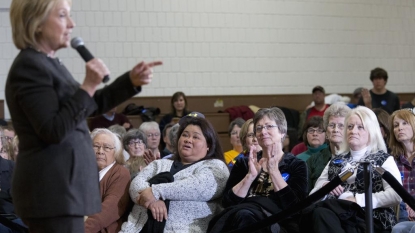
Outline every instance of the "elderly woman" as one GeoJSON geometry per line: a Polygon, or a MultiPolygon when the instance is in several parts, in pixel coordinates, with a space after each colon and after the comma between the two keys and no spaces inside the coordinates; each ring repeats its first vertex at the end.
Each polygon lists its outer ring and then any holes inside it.
{"type": "Polygon", "coordinates": [[[147,138],[145,134],[141,130],[137,129],[132,129],[125,134],[123,139],[123,143],[124,147],[129,154],[129,158],[126,162],[126,166],[130,173],[132,179],[147,165],[145,161],[143,156],[146,148],[147,142],[147,138]]]}
{"type": "MultiPolygon", "coordinates": [[[[415,114],[414,109],[403,109],[394,112],[391,117],[391,121],[390,128],[393,129],[389,142],[392,153],[395,157],[398,168],[401,174],[403,186],[415,199],[415,158],[415,114]]],[[[409,221],[400,222],[393,228],[392,233],[415,233],[415,211],[406,205],[409,221]]]]}
{"type": "MultiPolygon", "coordinates": [[[[392,174],[396,178],[400,181],[400,174],[392,156],[386,153],[386,148],[377,119],[373,111],[366,107],[361,106],[352,109],[346,117],[343,143],[340,146],[337,156],[332,159],[327,165],[318,179],[311,193],[315,192],[335,177],[345,168],[356,166],[354,173],[346,182],[333,189],[327,196],[323,204],[318,206],[312,210],[311,215],[312,223],[305,223],[301,225],[307,228],[308,232],[322,233],[327,232],[345,232],[345,227],[355,227],[348,224],[342,216],[342,210],[346,209],[350,211],[356,207],[351,203],[356,203],[361,207],[365,207],[365,201],[363,167],[358,161],[373,161],[374,165],[381,166],[392,174]],[[330,208],[341,203],[342,209],[330,208]]],[[[373,208],[374,228],[376,232],[389,232],[396,223],[395,214],[392,207],[398,205],[401,200],[399,196],[387,182],[383,180],[379,174],[373,172],[372,184],[373,194],[372,192],[373,208]]],[[[357,219],[363,216],[356,216],[357,219]]]]}
{"type": "Polygon", "coordinates": [[[239,136],[242,145],[243,151],[235,158],[230,162],[228,164],[229,169],[233,169],[232,168],[238,158],[246,156],[249,156],[249,153],[251,146],[255,146],[257,152],[260,152],[262,149],[258,142],[258,141],[254,132],[253,119],[249,119],[242,125],[239,136]]]}
{"type": "MultiPolygon", "coordinates": [[[[287,124],[284,113],[277,107],[260,109],[255,115],[253,122],[255,134],[262,149],[262,153],[257,157],[256,148],[251,145],[249,156],[238,159],[232,170],[223,195],[223,204],[226,209],[211,221],[208,232],[224,232],[246,226],[259,221],[265,218],[270,214],[274,214],[289,207],[305,198],[307,194],[307,172],[305,162],[288,153],[286,155],[282,150],[282,144],[287,131],[287,124]]],[[[290,232],[294,230],[290,220],[280,225],[276,224],[260,232],[280,232],[280,228],[290,232]]]]}
{"type": "Polygon", "coordinates": [[[60,59],[56,57],[58,50],[68,47],[75,24],[71,16],[72,0],[12,0],[10,7],[10,16],[11,28],[14,45],[20,50],[10,68],[5,87],[5,96],[16,133],[19,137],[19,158],[14,171],[12,189],[16,211],[32,232],[84,232],[84,216],[100,212],[101,203],[96,162],[86,119],[93,114],[101,114],[136,95],[142,90],[142,86],[150,83],[152,79],[152,68],[163,63],[159,62],[141,62],[109,84],[106,88],[99,89],[105,76],[111,73],[101,59],[95,58],[87,62],[85,68],[85,77],[81,85],[74,79],[60,59]]]}
{"type": "Polygon", "coordinates": [[[338,102],[331,105],[325,112],[323,118],[324,128],[326,132],[326,137],[329,142],[329,147],[320,151],[321,152],[313,154],[306,162],[308,170],[308,175],[309,181],[308,183],[310,192],[314,187],[315,183],[320,176],[324,168],[327,164],[335,155],[336,151],[338,151],[343,140],[343,136],[345,120],[346,115],[350,112],[350,108],[342,102],[338,102]]]}
{"type": "Polygon", "coordinates": [[[136,203],[126,222],[122,226],[121,232],[125,233],[148,232],[155,230],[159,232],[206,232],[207,226],[214,213],[220,208],[217,200],[222,193],[229,175],[229,171],[223,161],[223,153],[216,133],[212,125],[203,118],[191,117],[180,123],[180,127],[178,133],[179,137],[176,145],[177,151],[172,159],[162,159],[154,161],[144,168],[131,183],[130,192],[131,199],[136,203]]]}
{"type": "Polygon", "coordinates": [[[224,156],[226,164],[228,164],[240,154],[243,150],[241,141],[239,136],[242,125],[245,123],[245,120],[241,118],[237,118],[231,122],[229,126],[228,133],[230,138],[230,142],[232,146],[232,150],[230,150],[224,153],[224,156]]]}
{"type": "Polygon", "coordinates": [[[102,203],[101,204],[101,212],[88,217],[85,222],[85,233],[110,232],[118,232],[124,219],[121,218],[125,215],[130,203],[128,191],[130,183],[130,176],[128,170],[123,166],[124,160],[122,153],[122,146],[120,141],[116,135],[107,129],[101,128],[97,128],[90,134],[93,142],[93,149],[95,153],[99,171],[100,190],[102,203]]]}
{"type": "Polygon", "coordinates": [[[160,152],[159,148],[161,137],[159,126],[157,122],[151,121],[153,122],[144,122],[140,125],[139,129],[146,135],[147,139],[147,150],[151,152],[154,156],[159,157],[160,157],[160,152]]]}
{"type": "Polygon", "coordinates": [[[327,148],[328,146],[326,143],[326,134],[323,125],[323,118],[319,116],[314,116],[310,118],[309,118],[304,126],[303,135],[303,141],[306,143],[308,150],[296,156],[300,159],[306,162],[310,157],[311,155],[319,152],[322,150],[327,148]]]}

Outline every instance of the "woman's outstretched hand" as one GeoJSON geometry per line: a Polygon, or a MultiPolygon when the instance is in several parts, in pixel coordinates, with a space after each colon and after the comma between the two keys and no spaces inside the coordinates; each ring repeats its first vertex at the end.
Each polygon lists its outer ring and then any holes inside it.
{"type": "Polygon", "coordinates": [[[153,75],[153,67],[162,65],[162,61],[152,61],[154,62],[144,63],[146,62],[141,62],[134,67],[130,72],[130,78],[133,85],[137,87],[151,83],[153,75]]]}

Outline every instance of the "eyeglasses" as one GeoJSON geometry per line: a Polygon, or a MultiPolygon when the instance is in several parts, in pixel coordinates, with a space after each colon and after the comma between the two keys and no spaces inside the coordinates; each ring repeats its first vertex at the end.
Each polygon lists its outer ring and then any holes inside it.
{"type": "Polygon", "coordinates": [[[232,131],[231,134],[232,136],[239,135],[240,132],[236,131],[232,131]]]}
{"type": "Polygon", "coordinates": [[[131,140],[128,144],[129,147],[134,147],[135,145],[139,145],[140,146],[144,145],[143,141],[141,140],[137,140],[135,141],[131,140]]]}
{"type": "Polygon", "coordinates": [[[251,138],[255,137],[254,133],[248,133],[246,137],[251,138]]]}
{"type": "Polygon", "coordinates": [[[343,130],[344,128],[344,124],[340,123],[336,124],[337,123],[330,123],[328,126],[328,128],[335,129],[337,125],[337,127],[338,129],[343,130]]]}
{"type": "Polygon", "coordinates": [[[258,133],[262,132],[263,129],[266,129],[268,131],[273,128],[278,126],[276,125],[265,125],[263,126],[257,126],[256,129],[256,133],[258,133]]]}
{"type": "Polygon", "coordinates": [[[151,137],[156,138],[160,136],[160,134],[158,133],[154,133],[156,134],[147,134],[147,137],[150,138],[151,137]]]}
{"type": "Polygon", "coordinates": [[[96,151],[99,151],[101,147],[102,148],[103,148],[104,151],[108,152],[115,148],[116,147],[111,147],[107,145],[99,146],[101,145],[93,145],[93,149],[96,151]]]}
{"type": "Polygon", "coordinates": [[[323,129],[317,129],[309,128],[308,130],[307,128],[307,133],[312,134],[314,134],[316,132],[319,134],[321,134],[325,132],[323,129]]]}
{"type": "Polygon", "coordinates": [[[9,141],[12,141],[13,137],[8,136],[4,136],[5,139],[9,141]]]}

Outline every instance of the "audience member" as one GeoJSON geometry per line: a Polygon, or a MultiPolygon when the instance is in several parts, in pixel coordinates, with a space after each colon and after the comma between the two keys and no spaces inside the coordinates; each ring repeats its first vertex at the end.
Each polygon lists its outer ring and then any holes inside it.
{"type": "Polygon", "coordinates": [[[314,116],[310,118],[309,119],[304,126],[303,140],[306,144],[307,146],[307,150],[301,154],[297,155],[297,158],[302,159],[300,160],[306,161],[309,159],[312,154],[320,152],[322,150],[327,148],[328,146],[326,142],[326,135],[325,130],[323,124],[323,118],[319,116],[314,116]]]}
{"type": "MultiPolygon", "coordinates": [[[[282,142],[287,131],[287,122],[284,114],[278,107],[260,109],[254,116],[254,130],[260,146],[262,147],[262,153],[257,157],[257,150],[255,146],[251,146],[249,154],[249,158],[243,156],[237,160],[232,170],[223,195],[223,204],[226,209],[212,219],[208,232],[224,232],[241,228],[252,224],[264,219],[268,216],[281,211],[304,199],[307,194],[307,170],[305,162],[298,159],[291,154],[285,154],[282,150],[282,142]]],[[[268,227],[261,232],[296,232],[297,226],[291,217],[290,219],[268,227]]]]}
{"type": "Polygon", "coordinates": [[[18,233],[27,232],[27,227],[23,223],[21,219],[15,214],[14,209],[13,201],[11,193],[11,189],[12,177],[14,169],[15,164],[13,161],[5,159],[2,157],[0,157],[0,232],[5,233],[18,233]]]}
{"type": "Polygon", "coordinates": [[[229,172],[223,160],[223,154],[216,131],[210,123],[201,117],[194,117],[180,123],[179,136],[176,147],[177,151],[172,160],[166,159],[156,160],[143,169],[131,183],[130,192],[131,199],[136,203],[128,218],[128,222],[124,223],[120,232],[125,233],[148,232],[206,232],[209,221],[220,208],[218,201],[222,193],[229,175],[229,172]]]}
{"type": "MultiPolygon", "coordinates": [[[[415,113],[412,108],[410,109],[402,109],[394,112],[391,117],[390,127],[393,131],[389,140],[392,155],[395,157],[398,168],[401,174],[402,183],[405,190],[415,198],[415,158],[415,113]]],[[[406,204],[406,210],[408,214],[408,221],[401,222],[392,228],[392,233],[415,233],[415,211],[406,204]]]]}
{"type": "Polygon", "coordinates": [[[389,153],[391,152],[389,147],[388,144],[390,136],[390,123],[391,117],[390,119],[390,114],[384,110],[380,108],[373,108],[372,110],[375,114],[379,123],[380,129],[381,129],[381,133],[387,147],[387,152],[389,153]]]}
{"type": "Polygon", "coordinates": [[[113,125],[107,128],[112,132],[115,133],[120,140],[122,141],[124,136],[127,132],[127,131],[123,126],[116,124],[117,125],[113,125]]]}
{"type": "Polygon", "coordinates": [[[369,108],[382,108],[390,114],[394,111],[400,109],[400,101],[398,96],[394,93],[386,89],[386,84],[388,80],[388,74],[385,69],[380,68],[376,68],[371,71],[370,76],[370,80],[372,81],[373,87],[370,91],[365,88],[362,91],[362,96],[359,101],[358,105],[365,106],[369,108]]]}
{"type": "Polygon", "coordinates": [[[15,135],[15,131],[13,127],[14,126],[9,125],[8,126],[4,126],[2,127],[4,132],[4,135],[6,139],[9,143],[12,143],[12,141],[16,134],[15,135]]]}
{"type": "Polygon", "coordinates": [[[143,155],[147,146],[147,137],[144,132],[138,129],[132,129],[126,133],[123,139],[123,143],[124,147],[129,154],[129,158],[126,162],[126,166],[130,173],[132,180],[146,165],[143,155]]]}
{"type": "MultiPolygon", "coordinates": [[[[314,104],[314,106],[308,108],[302,113],[300,117],[299,130],[302,130],[306,121],[313,116],[320,116],[322,117],[325,111],[329,106],[330,105],[325,103],[325,91],[323,87],[321,86],[315,86],[312,90],[312,96],[314,104]]],[[[300,136],[304,132],[299,132],[300,136]]]]}
{"type": "Polygon", "coordinates": [[[19,139],[17,135],[16,135],[13,140],[12,143],[13,150],[14,154],[14,161],[18,160],[17,159],[17,157],[19,153],[19,139]]]}
{"type": "Polygon", "coordinates": [[[361,97],[362,97],[362,93],[363,87],[360,87],[355,89],[352,95],[352,99],[351,100],[347,105],[352,109],[358,106],[358,103],[361,97]]]}
{"type": "Polygon", "coordinates": [[[341,143],[343,143],[344,135],[344,131],[345,119],[346,115],[350,112],[350,108],[343,103],[335,103],[328,108],[325,112],[323,118],[323,122],[326,133],[326,137],[329,142],[329,147],[320,151],[319,153],[312,154],[310,158],[307,161],[308,178],[309,192],[314,188],[315,183],[320,176],[328,162],[334,157],[336,153],[340,148],[341,143]]]}
{"type": "Polygon", "coordinates": [[[403,104],[402,103],[402,108],[412,108],[410,109],[415,108],[415,98],[412,99],[412,100],[403,104]]]}
{"type": "Polygon", "coordinates": [[[228,129],[228,133],[230,138],[230,142],[232,146],[232,150],[225,152],[224,155],[225,160],[226,164],[228,164],[242,152],[243,148],[242,149],[242,144],[239,136],[242,125],[245,123],[245,120],[241,118],[237,118],[231,122],[228,129]]]}
{"type": "Polygon", "coordinates": [[[91,132],[92,131],[97,128],[108,128],[113,125],[120,125],[124,127],[127,131],[133,128],[133,127],[128,118],[124,115],[116,112],[118,107],[114,107],[109,111],[101,115],[95,117],[91,119],[90,128],[91,132]]]}
{"type": "Polygon", "coordinates": [[[0,149],[0,156],[5,159],[14,161],[14,153],[12,149],[12,143],[9,143],[9,141],[4,134],[4,131],[1,127],[0,130],[0,144],[1,148],[0,149]]]}
{"type": "Polygon", "coordinates": [[[173,147],[170,141],[169,137],[169,133],[172,127],[175,123],[168,123],[164,128],[162,132],[163,140],[165,146],[163,150],[160,153],[160,157],[162,158],[168,155],[172,154],[173,148],[173,147]]]}
{"type": "Polygon", "coordinates": [[[248,157],[251,146],[252,146],[256,147],[256,151],[258,152],[263,151],[261,147],[258,143],[258,141],[254,132],[253,125],[253,119],[248,119],[242,126],[239,135],[243,150],[242,152],[229,163],[228,164],[228,168],[231,169],[235,163],[238,158],[243,157],[248,157]]]}
{"type": "Polygon", "coordinates": [[[122,153],[122,144],[118,137],[113,133],[107,129],[103,128],[99,128],[94,130],[91,134],[95,154],[99,171],[99,179],[101,198],[101,212],[95,214],[88,217],[85,221],[85,233],[110,232],[119,232],[122,223],[125,219],[126,215],[130,202],[128,190],[130,183],[130,176],[128,171],[124,166],[124,159],[122,153]]]}
{"type": "Polygon", "coordinates": [[[159,151],[160,139],[161,139],[159,126],[157,122],[152,121],[150,122],[144,122],[140,125],[139,129],[147,136],[147,146],[146,153],[150,153],[151,156],[153,156],[158,159],[160,158],[160,149],[159,151]]]}
{"type": "Polygon", "coordinates": [[[187,110],[188,105],[186,97],[184,93],[182,92],[175,92],[171,98],[171,109],[170,113],[167,114],[161,119],[159,124],[160,132],[163,132],[164,127],[169,123],[176,123],[178,122],[178,118],[180,118],[187,115],[188,113],[188,108],[187,110]]]}
{"type": "MultiPolygon", "coordinates": [[[[314,193],[347,168],[351,168],[355,163],[357,167],[347,181],[338,186],[334,189],[326,196],[326,200],[319,202],[303,217],[304,221],[300,225],[304,232],[312,232],[316,233],[327,232],[345,232],[345,229],[362,230],[357,222],[364,222],[364,211],[361,207],[365,207],[365,194],[363,169],[363,165],[358,161],[373,161],[374,166],[380,166],[392,174],[396,179],[400,180],[400,174],[392,156],[386,153],[386,146],[380,131],[379,124],[373,111],[366,107],[360,106],[351,110],[347,116],[345,121],[346,128],[343,142],[340,146],[337,156],[332,159],[325,168],[316,183],[314,188],[310,193],[314,193]],[[345,211],[350,214],[348,218],[343,218],[345,211]],[[352,218],[354,219],[352,223],[347,220],[352,218]]],[[[374,172],[372,178],[372,191],[374,227],[375,232],[381,232],[390,231],[396,223],[395,213],[392,207],[397,206],[401,200],[399,196],[387,182],[382,179],[381,175],[374,172]]]]}

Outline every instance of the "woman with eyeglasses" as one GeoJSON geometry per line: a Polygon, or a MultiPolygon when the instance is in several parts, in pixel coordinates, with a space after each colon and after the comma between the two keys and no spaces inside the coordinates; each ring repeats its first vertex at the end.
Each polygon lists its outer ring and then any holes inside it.
{"type": "MultiPolygon", "coordinates": [[[[255,115],[253,120],[254,124],[254,131],[259,144],[262,148],[262,152],[257,156],[257,148],[251,145],[249,157],[239,158],[234,165],[224,191],[222,203],[226,209],[216,216],[209,225],[208,232],[225,232],[231,230],[239,229],[257,222],[272,214],[277,213],[304,199],[307,194],[307,170],[305,162],[297,158],[293,154],[283,152],[283,143],[287,130],[287,122],[284,114],[278,107],[260,109],[255,115]]],[[[292,217],[282,222],[263,229],[256,232],[297,232],[297,225],[292,217]]]]}
{"type": "Polygon", "coordinates": [[[139,129],[145,134],[147,138],[147,142],[146,147],[147,145],[146,153],[148,153],[156,159],[160,159],[161,155],[159,147],[160,145],[161,135],[158,123],[153,121],[149,122],[144,122],[140,125],[139,129]]]}
{"type": "Polygon", "coordinates": [[[230,142],[232,146],[232,150],[230,150],[224,153],[224,156],[226,164],[228,164],[235,158],[243,151],[242,144],[239,136],[242,125],[245,123],[245,120],[241,118],[236,118],[236,119],[232,121],[229,125],[228,133],[230,138],[230,142]]]}
{"type": "Polygon", "coordinates": [[[243,157],[247,157],[249,156],[250,148],[251,146],[255,146],[258,153],[259,152],[263,150],[259,144],[254,132],[253,119],[249,119],[242,125],[239,136],[242,145],[243,151],[236,157],[230,162],[228,164],[228,168],[231,169],[235,163],[238,158],[243,157]]]}
{"type": "Polygon", "coordinates": [[[327,148],[328,146],[326,142],[326,135],[325,131],[323,127],[323,118],[320,116],[314,116],[310,118],[309,118],[304,126],[303,133],[303,141],[306,143],[308,150],[296,156],[300,159],[306,162],[310,157],[311,155],[319,152],[322,150],[327,148]]]}
{"type": "MultiPolygon", "coordinates": [[[[335,188],[326,196],[324,201],[318,202],[303,216],[301,224],[303,232],[320,233],[347,232],[346,229],[350,229],[359,231],[363,230],[365,219],[364,206],[365,208],[365,198],[364,175],[362,161],[370,161],[373,166],[380,166],[389,172],[396,178],[400,180],[400,174],[392,156],[386,152],[386,146],[381,133],[378,121],[372,110],[366,107],[360,106],[348,112],[345,121],[344,138],[335,156],[326,166],[317,181],[311,194],[315,192],[328,183],[346,169],[350,168],[354,168],[353,174],[343,183],[335,188]]],[[[395,213],[392,207],[397,206],[401,200],[399,196],[387,182],[386,183],[378,173],[372,172],[372,200],[374,229],[376,233],[390,232],[392,228],[396,223],[395,213]]]]}
{"type": "Polygon", "coordinates": [[[128,171],[124,166],[124,158],[122,152],[122,144],[116,135],[107,129],[101,128],[97,128],[90,134],[93,142],[93,149],[95,153],[99,172],[99,179],[101,199],[101,212],[87,217],[85,221],[85,233],[110,232],[117,232],[120,230],[122,222],[126,219],[126,212],[132,204],[130,200],[128,191],[130,184],[130,175],[128,171]]]}
{"type": "Polygon", "coordinates": [[[147,165],[145,161],[143,156],[147,146],[147,137],[144,132],[138,129],[132,129],[125,134],[123,138],[123,144],[125,149],[129,155],[129,159],[126,162],[126,167],[129,171],[132,179],[147,165]]]}
{"type": "Polygon", "coordinates": [[[341,102],[338,102],[333,104],[328,108],[326,110],[323,117],[323,123],[325,131],[326,137],[329,143],[329,147],[322,150],[317,153],[312,154],[306,162],[307,166],[309,182],[308,181],[309,191],[311,191],[314,187],[315,183],[320,176],[322,172],[327,164],[335,155],[336,151],[338,151],[343,140],[344,127],[346,115],[350,112],[350,108],[345,104],[341,102]]]}
{"type": "MultiPolygon", "coordinates": [[[[393,132],[390,136],[389,143],[392,153],[395,158],[398,168],[401,174],[402,183],[405,190],[415,198],[415,126],[415,114],[414,109],[408,109],[402,109],[394,112],[391,116],[391,121],[390,126],[393,132]]],[[[415,211],[407,205],[405,205],[408,216],[407,221],[400,222],[393,228],[392,233],[415,233],[415,211]]]]}

